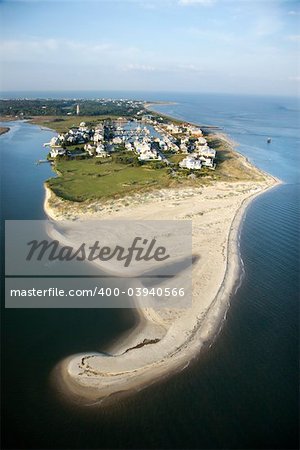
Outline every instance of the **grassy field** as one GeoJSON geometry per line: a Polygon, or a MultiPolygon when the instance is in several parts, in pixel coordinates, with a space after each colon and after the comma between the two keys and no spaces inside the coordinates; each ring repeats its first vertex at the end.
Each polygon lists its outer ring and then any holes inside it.
{"type": "Polygon", "coordinates": [[[39,116],[29,120],[31,123],[36,124],[40,126],[50,128],[54,130],[59,133],[64,133],[68,131],[71,127],[75,126],[79,126],[80,123],[83,122],[90,126],[94,126],[100,122],[106,119],[111,118],[116,118],[116,117],[104,115],[99,116],[39,116]]]}
{"type": "Polygon", "coordinates": [[[57,161],[56,166],[59,176],[48,180],[47,184],[53,191],[57,195],[65,199],[79,202],[87,200],[113,198],[119,197],[139,191],[167,187],[173,182],[167,173],[167,169],[161,169],[157,170],[148,168],[147,165],[140,167],[134,167],[127,165],[119,164],[109,160],[94,159],[81,160],[57,161]]]}
{"type": "Polygon", "coordinates": [[[197,186],[217,181],[259,181],[263,180],[263,174],[248,162],[245,158],[235,151],[230,143],[218,136],[210,134],[207,138],[210,145],[217,150],[216,165],[216,170],[204,169],[193,171],[178,168],[178,162],[186,156],[181,154],[168,155],[169,160],[174,164],[172,175],[168,166],[159,169],[151,168],[151,163],[140,166],[135,166],[118,163],[114,158],[101,159],[94,158],[75,160],[56,160],[55,166],[58,176],[47,181],[47,184],[56,195],[64,199],[77,202],[99,199],[104,200],[111,198],[117,198],[138,192],[171,187],[197,186]],[[194,176],[189,177],[192,172],[194,176]]]}
{"type": "Polygon", "coordinates": [[[176,165],[181,161],[188,155],[184,154],[168,154],[166,155],[168,159],[171,163],[177,164],[176,165]]]}

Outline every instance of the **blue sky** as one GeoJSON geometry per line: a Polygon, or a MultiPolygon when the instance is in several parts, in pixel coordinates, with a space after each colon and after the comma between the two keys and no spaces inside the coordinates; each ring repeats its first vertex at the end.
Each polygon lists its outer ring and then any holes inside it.
{"type": "Polygon", "coordinates": [[[123,90],[223,92],[294,95],[299,91],[300,82],[299,61],[300,39],[300,2],[292,0],[152,0],[28,0],[0,0],[1,28],[1,40],[0,49],[2,74],[1,90],[123,90]]]}

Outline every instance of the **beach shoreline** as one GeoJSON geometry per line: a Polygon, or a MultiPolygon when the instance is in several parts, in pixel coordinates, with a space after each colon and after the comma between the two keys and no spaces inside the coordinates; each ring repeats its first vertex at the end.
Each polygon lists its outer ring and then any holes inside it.
{"type": "Polygon", "coordinates": [[[223,325],[232,295],[240,284],[241,265],[239,249],[239,238],[246,210],[256,197],[279,185],[281,181],[257,168],[243,155],[236,150],[237,143],[232,141],[226,134],[220,132],[212,134],[215,138],[223,140],[235,154],[239,162],[248,174],[248,179],[242,180],[212,181],[208,184],[173,188],[167,188],[114,199],[112,208],[111,201],[94,200],[78,203],[60,198],[45,184],[44,211],[51,220],[102,219],[115,219],[136,220],[163,219],[172,220],[191,219],[193,224],[193,253],[207,259],[203,267],[198,262],[193,269],[193,305],[185,314],[170,311],[159,313],[150,309],[136,310],[137,317],[136,326],[115,340],[105,354],[96,353],[72,355],[62,361],[54,368],[51,378],[55,386],[63,397],[82,406],[90,406],[107,405],[121,396],[126,396],[143,388],[188,366],[190,361],[199,355],[201,350],[211,344],[223,325]],[[138,347],[145,340],[158,340],[154,345],[138,347]],[[253,175],[253,179],[249,179],[249,171],[253,175]]]}
{"type": "MultiPolygon", "coordinates": [[[[184,189],[176,194],[183,208],[186,201],[194,203],[205,197],[207,212],[211,206],[210,198],[213,192],[217,197],[224,191],[219,200],[229,202],[230,212],[226,230],[220,233],[225,257],[222,261],[216,262],[218,276],[209,280],[207,297],[205,305],[199,305],[184,318],[176,319],[167,326],[165,334],[159,336],[159,342],[146,351],[142,348],[127,351],[144,340],[157,336],[157,322],[148,311],[140,311],[140,319],[137,327],[131,330],[110,348],[110,357],[99,353],[74,355],[61,362],[55,370],[57,387],[68,398],[80,405],[89,405],[110,404],[112,400],[139,390],[187,366],[191,360],[197,356],[202,348],[213,341],[221,326],[230,303],[231,294],[239,281],[240,268],[239,236],[245,213],[248,207],[257,196],[279,184],[279,180],[269,176],[261,183],[242,182],[237,185],[219,182],[212,186],[207,186],[190,198],[186,197],[187,193],[184,189]],[[238,202],[231,205],[229,200],[232,187],[239,189],[238,202]],[[148,329],[144,325],[150,323],[148,329]],[[184,333],[185,339],[180,338],[184,333]]],[[[102,210],[100,215],[96,213],[91,217],[112,218],[120,218],[126,212],[126,218],[135,217],[141,210],[144,214],[147,207],[135,206],[107,214],[107,210],[102,210]]],[[[61,212],[55,216],[55,209],[48,204],[53,194],[46,186],[45,211],[54,221],[62,218],[61,212]]],[[[167,198],[160,203],[170,205],[171,199],[167,198]]],[[[199,291],[193,287],[193,297],[199,295],[199,291]]],[[[220,245],[215,256],[219,257],[220,245]]],[[[80,218],[87,218],[86,213],[80,218]]],[[[160,211],[167,208],[161,206],[160,211]]],[[[150,199],[150,203],[156,200],[150,199]]]]}

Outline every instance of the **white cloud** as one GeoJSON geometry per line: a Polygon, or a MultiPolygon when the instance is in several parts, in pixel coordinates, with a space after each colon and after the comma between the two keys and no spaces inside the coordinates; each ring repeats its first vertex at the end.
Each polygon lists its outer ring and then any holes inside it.
{"type": "Polygon", "coordinates": [[[194,5],[210,6],[216,3],[216,0],[178,0],[178,4],[181,5],[185,6],[194,5]]]}
{"type": "Polygon", "coordinates": [[[131,46],[124,46],[115,44],[108,42],[96,42],[91,43],[65,39],[44,39],[32,38],[25,40],[21,39],[17,40],[3,40],[0,43],[0,58],[4,61],[17,61],[28,62],[37,61],[60,64],[71,63],[79,64],[88,63],[101,65],[113,63],[117,61],[122,62],[137,58],[140,53],[138,48],[131,46]]]}
{"type": "Polygon", "coordinates": [[[177,70],[181,71],[185,71],[199,73],[203,73],[203,68],[201,68],[193,64],[182,64],[177,66],[177,70]]]}
{"type": "Polygon", "coordinates": [[[287,36],[287,38],[289,41],[300,42],[300,34],[296,35],[291,35],[287,36]]]}
{"type": "Polygon", "coordinates": [[[300,76],[291,76],[287,79],[290,81],[293,81],[300,82],[300,76]]]}
{"type": "Polygon", "coordinates": [[[4,40],[0,42],[0,52],[8,59],[16,57],[21,57],[29,53],[34,54],[39,54],[45,52],[52,52],[56,51],[59,47],[59,42],[54,39],[47,39],[41,40],[37,39],[27,40],[28,41],[20,40],[4,40]]]}
{"type": "Polygon", "coordinates": [[[136,71],[149,72],[153,72],[157,70],[154,66],[142,64],[127,64],[124,68],[125,71],[136,71]]]}
{"type": "Polygon", "coordinates": [[[283,23],[279,17],[274,13],[273,15],[261,15],[257,20],[255,24],[254,31],[255,34],[260,37],[273,35],[281,30],[283,26],[283,23]]]}
{"type": "Polygon", "coordinates": [[[228,32],[216,31],[213,29],[205,29],[202,27],[190,27],[185,30],[184,31],[192,36],[201,38],[213,41],[214,42],[218,41],[230,43],[235,41],[236,37],[233,32],[228,32]]]}

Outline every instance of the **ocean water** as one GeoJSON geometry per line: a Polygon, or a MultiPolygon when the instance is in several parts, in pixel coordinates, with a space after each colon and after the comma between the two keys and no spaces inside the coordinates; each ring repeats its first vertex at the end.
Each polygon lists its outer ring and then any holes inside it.
{"type": "MultiPolygon", "coordinates": [[[[158,111],[200,124],[217,125],[239,143],[238,150],[260,167],[283,180],[284,184],[255,199],[247,211],[242,228],[240,246],[245,272],[242,285],[233,297],[223,327],[211,346],[193,360],[185,370],[142,391],[108,409],[79,410],[64,403],[50,384],[51,370],[60,359],[75,352],[104,349],[107,342],[133,325],[134,317],[130,311],[99,310],[94,313],[68,310],[54,311],[5,310],[2,315],[3,375],[2,417],[4,428],[3,448],[174,448],[229,449],[298,448],[298,356],[299,280],[299,150],[299,101],[287,98],[161,93],[91,93],[27,94],[22,96],[58,97],[117,97],[176,102],[154,107],[158,111]],[[272,144],[267,144],[267,137],[272,137],[272,144]]],[[[49,165],[34,166],[34,161],[42,157],[42,144],[53,134],[32,125],[15,123],[12,132],[0,137],[3,204],[2,218],[33,219],[43,218],[43,181],[52,174],[49,165]]]]}

